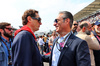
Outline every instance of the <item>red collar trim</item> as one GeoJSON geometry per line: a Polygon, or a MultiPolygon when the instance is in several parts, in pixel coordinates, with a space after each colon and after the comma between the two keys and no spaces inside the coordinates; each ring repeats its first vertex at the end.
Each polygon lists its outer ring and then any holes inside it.
{"type": "Polygon", "coordinates": [[[31,29],[27,26],[26,25],[21,28],[15,31],[14,38],[20,31],[25,30],[31,33],[35,39],[36,41],[36,38],[34,34],[31,29]]]}

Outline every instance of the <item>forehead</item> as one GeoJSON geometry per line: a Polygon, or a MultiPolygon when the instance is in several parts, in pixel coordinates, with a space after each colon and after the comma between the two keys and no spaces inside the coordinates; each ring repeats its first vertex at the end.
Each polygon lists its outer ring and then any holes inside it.
{"type": "Polygon", "coordinates": [[[73,23],[74,24],[78,24],[75,20],[73,23]]]}
{"type": "Polygon", "coordinates": [[[63,15],[61,12],[59,15],[58,13],[57,19],[61,19],[63,15]]]}

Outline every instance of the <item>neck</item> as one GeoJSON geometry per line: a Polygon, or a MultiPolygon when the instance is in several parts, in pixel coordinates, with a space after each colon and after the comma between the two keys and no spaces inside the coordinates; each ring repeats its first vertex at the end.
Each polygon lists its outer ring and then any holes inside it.
{"type": "Polygon", "coordinates": [[[60,35],[60,37],[62,37],[69,33],[71,31],[67,32],[63,32],[59,33],[60,35]]]}
{"type": "Polygon", "coordinates": [[[7,42],[9,42],[9,38],[3,35],[2,36],[3,38],[7,40],[7,42]]]}
{"type": "Polygon", "coordinates": [[[31,30],[32,32],[36,32],[28,25],[27,25],[31,30]]]}

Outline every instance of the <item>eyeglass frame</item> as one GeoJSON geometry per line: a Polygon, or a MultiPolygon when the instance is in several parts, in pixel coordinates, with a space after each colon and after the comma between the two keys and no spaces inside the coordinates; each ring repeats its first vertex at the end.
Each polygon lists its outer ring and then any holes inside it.
{"type": "Polygon", "coordinates": [[[77,25],[78,27],[78,24],[73,24],[74,26],[77,25]]]}
{"type": "MultiPolygon", "coordinates": [[[[58,23],[58,20],[57,22],[58,19],[55,19],[54,22],[58,23]]],[[[63,18],[64,21],[62,22],[66,21],[64,20],[68,18],[63,18]]]]}
{"type": "Polygon", "coordinates": [[[39,23],[41,23],[41,18],[40,17],[38,18],[32,17],[30,18],[38,20],[39,23]]]}
{"type": "Polygon", "coordinates": [[[12,28],[6,28],[6,27],[4,28],[9,30],[10,31],[14,29],[12,28]]]}

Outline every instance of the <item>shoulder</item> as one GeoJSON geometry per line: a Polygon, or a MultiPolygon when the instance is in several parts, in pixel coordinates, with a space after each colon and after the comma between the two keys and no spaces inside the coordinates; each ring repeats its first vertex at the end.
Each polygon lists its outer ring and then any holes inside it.
{"type": "Polygon", "coordinates": [[[30,35],[31,36],[33,35],[29,32],[24,30],[20,32],[14,37],[21,37],[19,38],[23,37],[26,37],[30,35]]]}
{"type": "Polygon", "coordinates": [[[76,36],[74,36],[72,44],[72,47],[74,47],[78,49],[79,50],[86,47],[88,48],[88,44],[87,44],[86,40],[84,40],[76,36]]]}
{"type": "Polygon", "coordinates": [[[33,36],[30,32],[24,30],[20,32],[15,36],[14,41],[19,41],[17,40],[22,41],[27,40],[27,41],[31,39],[33,40],[34,39],[35,40],[33,36]]]}
{"type": "Polygon", "coordinates": [[[90,36],[88,34],[85,38],[86,41],[91,40],[92,40],[90,36]]]}
{"type": "Polygon", "coordinates": [[[74,40],[82,40],[82,39],[75,35],[71,34],[72,35],[68,38],[72,38],[74,40]]]}
{"type": "Polygon", "coordinates": [[[20,35],[31,34],[30,32],[24,30],[18,33],[20,35]]]}
{"type": "Polygon", "coordinates": [[[87,35],[85,34],[77,34],[76,36],[84,40],[87,35]]]}
{"type": "Polygon", "coordinates": [[[81,42],[86,42],[86,41],[72,34],[69,39],[72,39],[74,44],[76,44],[77,45],[83,43],[81,42]]]}

